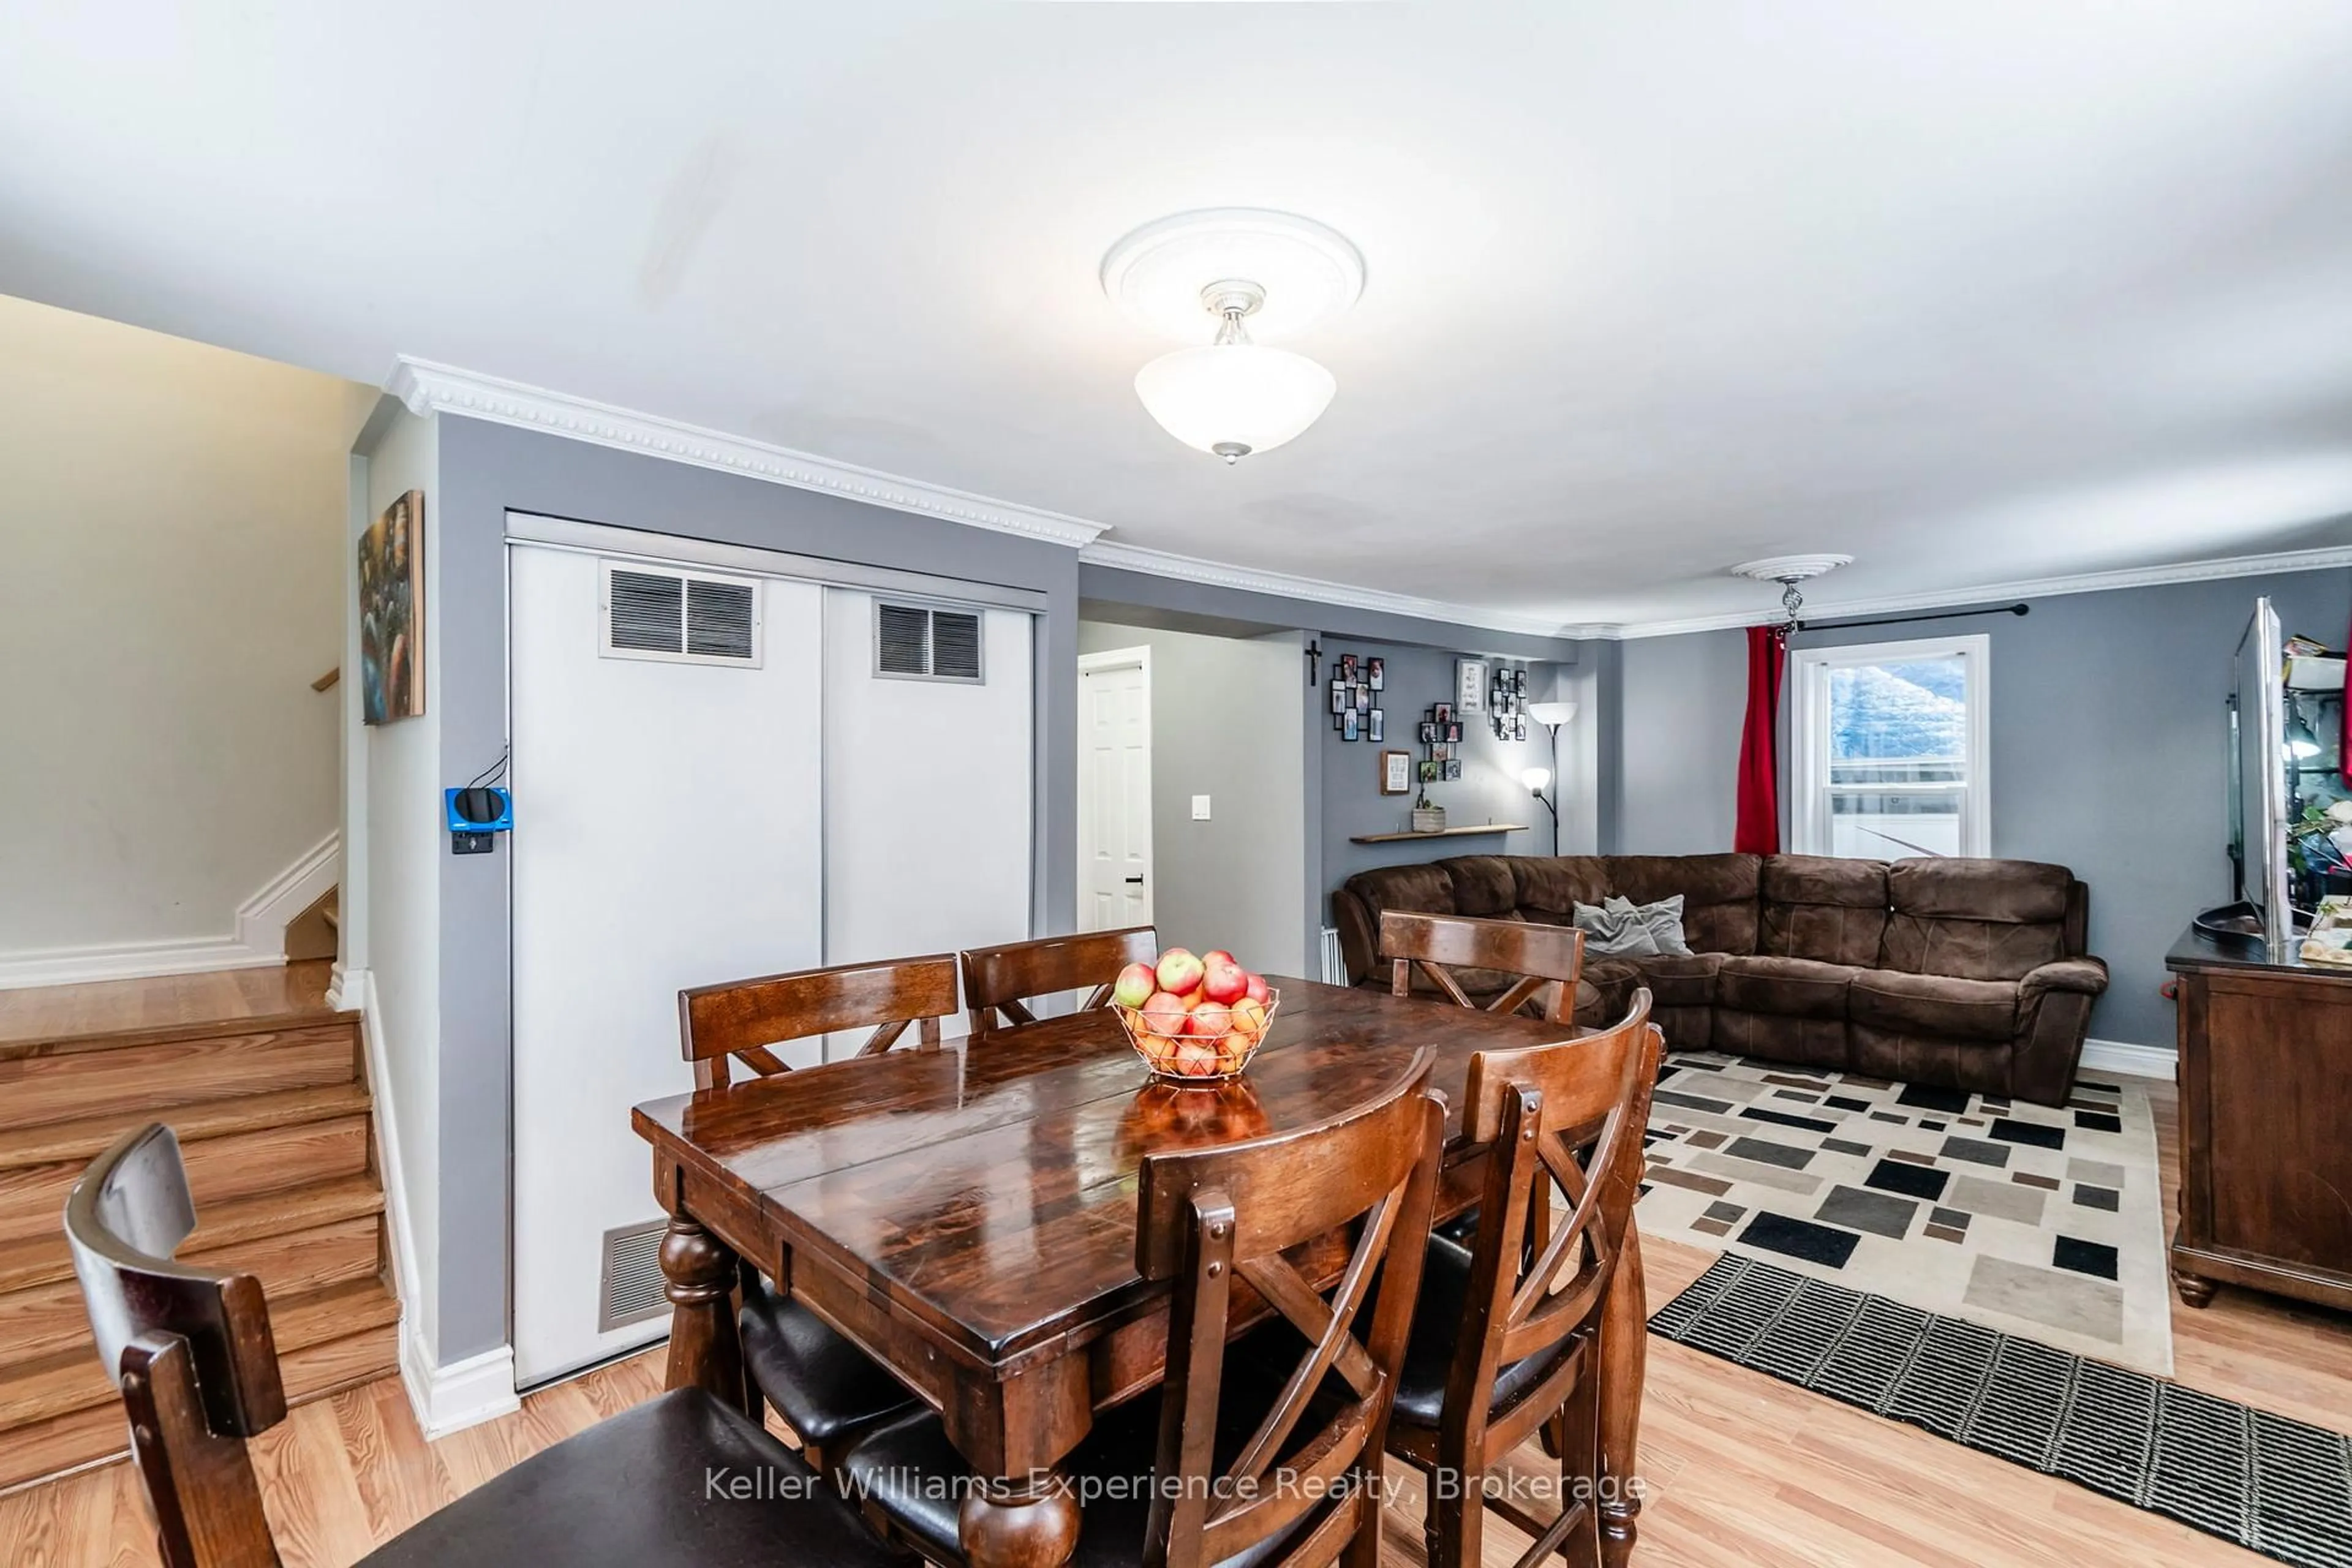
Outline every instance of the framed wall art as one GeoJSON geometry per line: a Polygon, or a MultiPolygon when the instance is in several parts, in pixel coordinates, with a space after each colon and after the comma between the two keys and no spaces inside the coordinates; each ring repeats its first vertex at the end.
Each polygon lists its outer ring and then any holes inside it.
{"type": "Polygon", "coordinates": [[[1384,750],[1380,754],[1380,793],[1383,795],[1402,795],[1411,793],[1413,782],[1412,755],[1404,750],[1384,750]]]}
{"type": "Polygon", "coordinates": [[[413,489],[395,500],[357,540],[361,695],[363,723],[373,725],[425,714],[423,634],[425,619],[423,552],[425,544],[424,494],[413,489]]]}

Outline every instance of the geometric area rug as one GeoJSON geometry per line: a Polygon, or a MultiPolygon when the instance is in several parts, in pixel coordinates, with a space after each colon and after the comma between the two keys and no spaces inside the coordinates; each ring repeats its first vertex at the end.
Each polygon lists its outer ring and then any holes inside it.
{"type": "Polygon", "coordinates": [[[1652,1333],[2153,1512],[2302,1568],[2352,1568],[2352,1438],[2326,1429],[1729,1253],[1651,1318],[1652,1333]]]}
{"type": "Polygon", "coordinates": [[[1643,1235],[1747,1257],[1934,1313],[2160,1377],[2171,1374],[2170,1298],[2153,1120],[2145,1089],[2129,1081],[2078,1080],[2065,1108],[1705,1052],[1672,1054],[1654,1091],[1638,1219],[1643,1235]]]}

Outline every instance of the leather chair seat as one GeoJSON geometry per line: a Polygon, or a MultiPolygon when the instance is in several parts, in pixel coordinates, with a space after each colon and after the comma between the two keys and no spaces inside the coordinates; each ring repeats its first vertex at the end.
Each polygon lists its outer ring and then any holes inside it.
{"type": "MultiPolygon", "coordinates": [[[[843,1465],[842,1485],[870,1514],[880,1514],[937,1560],[962,1563],[958,1514],[973,1473],[932,1412],[926,1410],[887,1425],[853,1445],[843,1465]]],[[[1069,1568],[1106,1568],[1140,1563],[1150,1503],[1148,1486],[1155,1473],[1161,1404],[1156,1392],[1097,1415],[1094,1428],[1058,1468],[1075,1482],[1120,1481],[1088,1494],[1069,1568]]],[[[1220,1468],[1232,1462],[1279,1394],[1284,1373],[1261,1378],[1227,1379],[1221,1401],[1215,1458],[1220,1468]]],[[[1277,1560],[1323,1517],[1312,1510],[1289,1531],[1218,1564],[1215,1568],[1251,1568],[1277,1560]]],[[[1228,1348],[1228,1364],[1249,1356],[1245,1342],[1228,1348]]]]}
{"type": "Polygon", "coordinates": [[[1991,981],[1868,969],[1854,975],[1849,994],[1853,1020],[1883,1030],[1926,1036],[1953,1037],[2007,1044],[2015,1035],[2021,985],[2015,981],[1991,981]]]}
{"type": "Polygon", "coordinates": [[[903,1568],[903,1560],[876,1539],[803,1461],[766,1431],[698,1390],[681,1388],[615,1415],[495,1477],[362,1560],[362,1568],[502,1568],[523,1563],[650,1568],[751,1568],[782,1563],[824,1563],[835,1568],[903,1568]],[[726,1494],[740,1479],[744,1495],[726,1494]]]}
{"type": "Polygon", "coordinates": [[[824,1452],[851,1432],[918,1406],[917,1397],[883,1367],[798,1302],[781,1298],[763,1287],[747,1294],[741,1315],[741,1339],[746,1363],[758,1388],[800,1439],[824,1452]]]}
{"type": "MultiPolygon", "coordinates": [[[[1466,1312],[1473,1260],[1470,1252],[1450,1240],[1433,1235],[1427,1244],[1422,1281],[1391,1417],[1393,1422],[1431,1428],[1439,1426],[1445,1390],[1466,1312]]],[[[1563,1350],[1557,1348],[1501,1367],[1491,1392],[1495,1406],[1505,1407],[1558,1365],[1563,1350]]]]}
{"type": "Polygon", "coordinates": [[[1806,959],[1757,955],[1726,955],[1717,981],[1717,1005],[1728,1008],[1784,1018],[1843,1021],[1847,1016],[1849,984],[1860,971],[1844,965],[1806,959]]]}

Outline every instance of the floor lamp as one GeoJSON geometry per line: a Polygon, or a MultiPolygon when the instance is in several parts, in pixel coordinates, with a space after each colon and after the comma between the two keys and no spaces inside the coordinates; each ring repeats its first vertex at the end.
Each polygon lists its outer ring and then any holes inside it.
{"type": "Polygon", "coordinates": [[[1559,852],[1559,791],[1553,781],[1558,777],[1558,736],[1560,727],[1573,719],[1578,705],[1570,701],[1547,701],[1528,704],[1526,710],[1529,717],[1544,726],[1549,735],[1552,768],[1531,767],[1523,771],[1522,777],[1534,797],[1546,805],[1553,818],[1552,852],[1556,858],[1559,852]],[[1548,785],[1552,786],[1549,797],[1544,794],[1548,785]]]}

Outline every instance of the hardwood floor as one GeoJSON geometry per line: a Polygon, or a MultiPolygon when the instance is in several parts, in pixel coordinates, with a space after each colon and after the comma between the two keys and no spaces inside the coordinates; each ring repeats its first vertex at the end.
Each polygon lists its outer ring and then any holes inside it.
{"type": "MultiPolygon", "coordinates": [[[[2133,1568],[2265,1561],[2198,1531],[1905,1426],[1882,1420],[1676,1345],[1652,1340],[1643,1454],[1650,1491],[1637,1563],[1878,1568],[1888,1563],[2133,1568]]],[[[516,1415],[428,1445],[420,1437],[397,1380],[383,1379],[301,1407],[254,1447],[284,1558],[294,1568],[341,1568],[407,1523],[550,1443],[656,1392],[663,1364],[655,1351],[532,1395],[516,1415]]],[[[2352,1414],[2352,1319],[2228,1289],[2203,1313],[2174,1305],[2178,1376],[2183,1384],[2337,1427],[2352,1414]]],[[[0,1563],[28,1568],[130,1568],[155,1562],[133,1471],[119,1464],[0,1499],[0,1563]]],[[[1416,1483],[1405,1466],[1390,1466],[1408,1500],[1387,1518],[1383,1563],[1415,1568],[1422,1561],[1416,1483]]],[[[1712,1255],[1659,1242],[1647,1248],[1651,1303],[1662,1303],[1704,1269],[1712,1255]]],[[[1509,1563],[1526,1542],[1498,1521],[1487,1535],[1489,1563],[1509,1563]]],[[[2170,1188],[2169,1087],[2158,1101],[2170,1188]]],[[[1544,1474],[1542,1456],[1528,1448],[1514,1458],[1528,1476],[1544,1474]]]]}
{"type": "Polygon", "coordinates": [[[184,1037],[195,1027],[230,1032],[258,1021],[287,1022],[335,1016],[324,999],[332,964],[323,959],[250,969],[0,991],[0,1048],[26,1048],[40,1043],[152,1034],[184,1037]]]}

